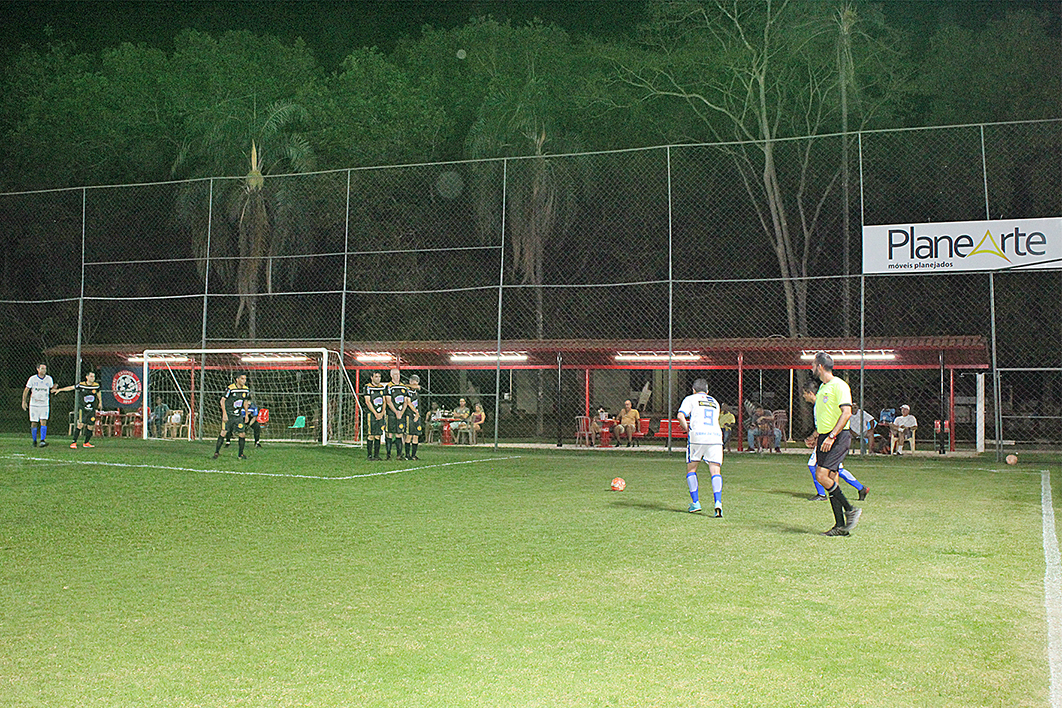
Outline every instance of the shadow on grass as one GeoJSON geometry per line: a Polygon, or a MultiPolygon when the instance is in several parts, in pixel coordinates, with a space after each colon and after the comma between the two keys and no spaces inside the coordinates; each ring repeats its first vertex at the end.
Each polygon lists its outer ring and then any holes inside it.
{"type": "Polygon", "coordinates": [[[821,535],[821,532],[803,527],[797,527],[782,523],[772,522],[767,522],[762,524],[764,528],[776,531],[781,533],[792,534],[821,535]]]}
{"type": "Polygon", "coordinates": [[[785,490],[776,489],[772,490],[765,490],[766,493],[781,496],[785,496],[798,499],[807,500],[812,496],[809,492],[797,492],[790,490],[785,490]]]}
{"type": "Polygon", "coordinates": [[[687,514],[689,513],[686,509],[682,509],[677,507],[651,502],[645,502],[621,500],[611,502],[611,506],[643,509],[651,511],[672,512],[687,514]]]}

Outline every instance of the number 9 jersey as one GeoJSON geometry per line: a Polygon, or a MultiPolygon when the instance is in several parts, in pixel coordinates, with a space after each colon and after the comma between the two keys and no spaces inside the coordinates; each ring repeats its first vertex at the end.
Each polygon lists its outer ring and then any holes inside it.
{"type": "Polygon", "coordinates": [[[704,392],[696,392],[685,398],[680,406],[679,411],[687,420],[689,427],[688,439],[690,444],[723,444],[722,432],[719,425],[720,407],[716,400],[704,392]]]}

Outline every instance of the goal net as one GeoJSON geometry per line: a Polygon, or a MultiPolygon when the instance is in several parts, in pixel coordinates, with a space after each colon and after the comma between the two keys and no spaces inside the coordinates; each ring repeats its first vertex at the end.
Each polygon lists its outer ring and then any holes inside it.
{"type": "Polygon", "coordinates": [[[259,348],[255,349],[229,349],[145,350],[142,354],[143,377],[146,387],[141,414],[151,423],[143,427],[143,437],[163,437],[190,440],[215,438],[222,430],[221,400],[227,388],[241,372],[246,373],[252,401],[257,409],[262,440],[271,441],[285,440],[315,442],[323,445],[340,442],[356,442],[361,436],[357,396],[339,353],[325,349],[259,348]]]}

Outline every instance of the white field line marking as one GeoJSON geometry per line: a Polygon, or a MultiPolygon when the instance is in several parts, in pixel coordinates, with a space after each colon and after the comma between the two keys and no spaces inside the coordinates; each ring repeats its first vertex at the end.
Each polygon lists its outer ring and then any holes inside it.
{"type": "Polygon", "coordinates": [[[1049,695],[1051,708],[1062,708],[1062,564],[1055,524],[1049,470],[1041,471],[1043,542],[1046,569],[1044,581],[1048,644],[1048,658],[1050,673],[1049,695]]]}
{"type": "Polygon", "coordinates": [[[513,456],[452,462],[344,476],[320,476],[229,470],[203,469],[153,465],[81,460],[67,460],[51,458],[41,458],[20,454],[7,455],[8,459],[17,459],[29,461],[102,466],[126,468],[149,469],[217,474],[271,477],[339,481],[394,474],[459,465],[475,464],[485,462],[517,459],[521,456],[513,456]]]}

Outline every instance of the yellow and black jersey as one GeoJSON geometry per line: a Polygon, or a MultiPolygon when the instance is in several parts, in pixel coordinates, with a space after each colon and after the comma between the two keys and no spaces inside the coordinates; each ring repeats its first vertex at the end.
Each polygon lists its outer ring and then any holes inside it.
{"type": "MultiPolygon", "coordinates": [[[[392,383],[390,382],[386,384],[386,390],[385,395],[390,397],[395,411],[402,412],[402,408],[408,393],[408,388],[405,384],[399,383],[392,383]]],[[[395,412],[388,409],[388,414],[395,415],[395,412]]]]}
{"type": "Polygon", "coordinates": [[[100,393],[101,387],[99,383],[83,381],[75,385],[75,410],[96,411],[99,407],[100,393]]]}
{"type": "Polygon", "coordinates": [[[406,415],[412,417],[414,414],[419,412],[419,397],[420,389],[407,388],[406,397],[407,408],[406,415]]]}
{"type": "Polygon", "coordinates": [[[238,384],[234,383],[229,385],[225,392],[224,401],[225,409],[229,417],[239,417],[241,420],[245,414],[245,407],[251,398],[251,393],[248,387],[240,387],[238,384]]]}
{"type": "Polygon", "coordinates": [[[386,388],[385,384],[374,385],[370,382],[364,386],[364,394],[366,407],[377,413],[381,413],[385,412],[385,404],[384,397],[386,393],[386,388]]]}

